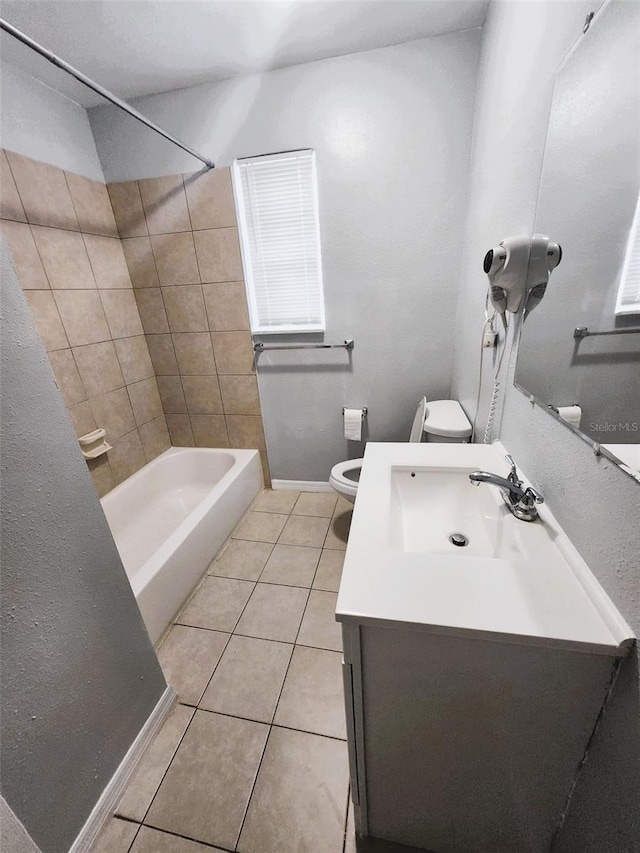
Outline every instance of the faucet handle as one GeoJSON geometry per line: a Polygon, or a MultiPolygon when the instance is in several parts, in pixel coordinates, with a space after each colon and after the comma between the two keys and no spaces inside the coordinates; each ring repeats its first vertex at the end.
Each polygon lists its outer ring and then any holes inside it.
{"type": "Polygon", "coordinates": [[[528,499],[532,505],[535,503],[540,504],[544,503],[544,498],[541,493],[532,487],[528,487],[525,491],[525,499],[528,499]]]}
{"type": "Polygon", "coordinates": [[[506,453],[505,459],[510,466],[511,466],[511,470],[508,479],[512,482],[520,485],[522,481],[519,479],[516,465],[511,455],[506,453]]]}

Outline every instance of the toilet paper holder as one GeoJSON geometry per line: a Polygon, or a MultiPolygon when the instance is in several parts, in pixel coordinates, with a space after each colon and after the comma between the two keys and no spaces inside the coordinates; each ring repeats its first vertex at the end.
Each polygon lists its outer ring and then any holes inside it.
{"type": "MultiPolygon", "coordinates": [[[[361,415],[363,419],[368,413],[368,408],[366,407],[361,407],[361,415]]],[[[345,412],[348,407],[342,407],[342,413],[344,417],[345,412]]],[[[352,407],[355,408],[359,408],[357,407],[352,407]]]]}

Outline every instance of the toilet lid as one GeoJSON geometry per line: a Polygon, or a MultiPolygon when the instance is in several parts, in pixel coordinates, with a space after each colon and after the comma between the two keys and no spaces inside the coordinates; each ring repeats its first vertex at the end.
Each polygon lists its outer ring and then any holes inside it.
{"type": "Polygon", "coordinates": [[[409,443],[419,443],[421,440],[427,405],[426,397],[423,396],[419,402],[417,408],[410,434],[409,443]]]}
{"type": "Polygon", "coordinates": [[[454,438],[465,438],[471,435],[472,427],[458,401],[452,400],[429,401],[426,408],[426,414],[424,420],[424,431],[433,435],[454,438]]]}

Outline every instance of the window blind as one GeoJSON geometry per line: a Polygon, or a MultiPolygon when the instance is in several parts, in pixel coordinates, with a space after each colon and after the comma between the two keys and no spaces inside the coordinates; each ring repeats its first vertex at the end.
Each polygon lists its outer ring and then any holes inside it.
{"type": "Polygon", "coordinates": [[[305,150],[236,160],[233,167],[234,185],[238,209],[242,253],[252,332],[261,334],[272,333],[324,331],[325,324],[315,158],[315,151],[305,150]]]}
{"type": "Polygon", "coordinates": [[[639,196],[628,244],[620,283],[618,291],[615,313],[619,315],[640,313],[640,196],[639,196]]]}

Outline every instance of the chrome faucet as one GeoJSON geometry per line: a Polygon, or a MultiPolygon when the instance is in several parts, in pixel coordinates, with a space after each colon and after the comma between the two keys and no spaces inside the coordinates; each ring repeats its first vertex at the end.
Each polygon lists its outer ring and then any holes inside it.
{"type": "Polygon", "coordinates": [[[506,460],[512,468],[507,478],[486,471],[476,471],[470,474],[469,478],[472,484],[477,486],[481,483],[486,483],[498,486],[501,490],[505,503],[515,517],[524,521],[534,521],[538,516],[536,505],[544,502],[543,496],[536,490],[530,487],[522,488],[523,482],[519,479],[516,466],[511,456],[507,455],[506,460]]]}

